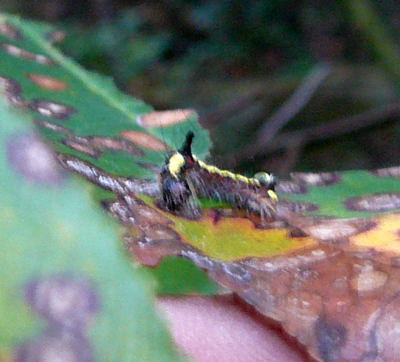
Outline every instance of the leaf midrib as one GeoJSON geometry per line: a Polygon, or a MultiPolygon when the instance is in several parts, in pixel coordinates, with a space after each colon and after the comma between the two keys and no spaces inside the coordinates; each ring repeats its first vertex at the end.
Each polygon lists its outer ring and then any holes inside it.
{"type": "MultiPolygon", "coordinates": [[[[70,59],[65,56],[48,42],[36,31],[28,25],[26,25],[21,22],[19,17],[5,14],[5,18],[11,23],[23,32],[23,35],[34,43],[40,48],[42,49],[62,66],[70,74],[77,79],[91,92],[103,99],[113,108],[118,110],[129,119],[135,121],[137,116],[132,114],[123,102],[120,101],[114,97],[110,96],[109,92],[104,92],[96,80],[93,79],[89,71],[85,70],[84,71],[79,68],[72,59],[70,59]],[[29,27],[29,29],[25,28],[29,27]]],[[[116,91],[119,91],[113,83],[109,85],[114,86],[116,91]]],[[[128,97],[129,96],[123,93],[124,96],[128,97]]]]}

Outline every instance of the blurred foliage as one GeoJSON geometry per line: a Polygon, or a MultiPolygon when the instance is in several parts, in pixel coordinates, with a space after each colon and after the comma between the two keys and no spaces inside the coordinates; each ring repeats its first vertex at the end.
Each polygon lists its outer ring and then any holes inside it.
{"type": "Polygon", "coordinates": [[[0,224],[2,252],[0,256],[0,262],[7,272],[1,274],[0,281],[1,292],[0,299],[0,361],[20,360],[41,361],[48,359],[91,361],[132,361],[133,356],[140,361],[180,361],[178,354],[172,344],[165,327],[155,313],[153,306],[155,286],[152,278],[136,264],[132,265],[123,254],[118,241],[118,231],[111,219],[99,210],[79,181],[67,176],[56,163],[53,154],[40,139],[25,112],[9,107],[1,95],[0,106],[2,118],[0,125],[0,142],[2,149],[0,156],[0,200],[2,207],[0,224]]]}
{"type": "Polygon", "coordinates": [[[60,1],[44,0],[40,2],[3,0],[2,8],[15,11],[24,15],[56,23],[71,35],[64,41],[63,50],[85,66],[113,76],[121,88],[160,109],[180,107],[194,107],[199,111],[205,127],[211,129],[215,144],[213,155],[215,163],[239,169],[245,172],[267,168],[283,176],[294,170],[321,170],[386,167],[396,164],[400,156],[400,145],[398,135],[398,113],[378,115],[373,125],[364,126],[361,120],[359,129],[330,134],[328,128],[325,136],[297,145],[289,142],[279,149],[266,144],[265,152],[236,163],[236,157],[251,141],[270,116],[293,92],[314,65],[327,61],[334,64],[332,72],[310,100],[282,130],[290,133],[313,126],[321,126],[337,119],[346,118],[398,100],[399,82],[385,65],[392,64],[398,55],[396,36],[400,22],[400,4],[393,0],[378,3],[361,0],[296,1],[292,0],[278,1],[194,1],[171,0],[159,1],[114,1],[106,0],[76,1],[68,0],[60,1]]]}
{"type": "Polygon", "coordinates": [[[393,0],[369,3],[365,0],[296,1],[292,0],[274,1],[189,1],[175,0],[153,1],[112,1],[108,0],[76,1],[69,0],[59,1],[44,0],[40,2],[3,0],[3,9],[16,11],[23,15],[57,23],[71,35],[64,41],[63,50],[85,66],[113,76],[120,87],[160,109],[180,107],[193,107],[198,110],[205,126],[211,129],[215,143],[214,162],[245,171],[268,168],[283,176],[294,170],[322,170],[383,167],[395,164],[400,155],[397,121],[399,115],[384,116],[372,126],[361,126],[355,131],[350,130],[338,136],[327,131],[325,136],[294,147],[291,143],[280,149],[265,147],[266,152],[237,163],[235,157],[254,137],[269,117],[292,93],[314,64],[328,61],[334,63],[334,69],[312,98],[283,130],[293,131],[354,115],[388,103],[397,102],[399,82],[385,65],[393,63],[398,54],[396,47],[397,39],[391,37],[398,32],[400,4],[393,0]],[[373,30],[368,32],[368,24],[373,24],[373,30]],[[224,142],[228,134],[230,142],[224,142]]]}

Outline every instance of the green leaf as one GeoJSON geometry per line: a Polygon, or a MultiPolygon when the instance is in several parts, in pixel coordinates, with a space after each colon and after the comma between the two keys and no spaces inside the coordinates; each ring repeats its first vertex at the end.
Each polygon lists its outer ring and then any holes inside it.
{"type": "Polygon", "coordinates": [[[151,273],[159,282],[157,293],[165,295],[183,295],[199,293],[209,295],[217,294],[219,288],[215,282],[208,278],[205,272],[201,271],[191,262],[185,259],[174,257],[169,257],[164,259],[156,269],[149,270],[151,273]]]}
{"type": "Polygon", "coordinates": [[[305,205],[304,210],[304,214],[308,216],[321,216],[339,218],[371,218],[383,213],[392,213],[400,210],[400,184],[399,180],[400,170],[399,166],[372,171],[365,171],[361,170],[340,172],[324,173],[296,173],[292,174],[292,178],[297,190],[293,193],[284,194],[285,188],[283,184],[280,189],[282,198],[286,198],[293,202],[305,205]]]}
{"type": "Polygon", "coordinates": [[[180,359],[172,346],[164,325],[155,314],[152,304],[154,296],[154,284],[148,274],[143,269],[129,263],[123,255],[115,226],[111,219],[101,212],[78,182],[59,168],[50,150],[37,135],[22,112],[12,112],[1,96],[0,101],[1,122],[0,127],[0,142],[2,149],[0,153],[0,194],[1,214],[0,223],[2,252],[0,258],[3,272],[0,277],[1,292],[0,297],[0,359],[9,360],[14,353],[21,354],[28,360],[39,360],[48,353],[72,356],[77,360],[130,361],[175,361],[180,359]]]}
{"type": "Polygon", "coordinates": [[[167,127],[157,123],[150,127],[142,127],[138,117],[153,111],[151,107],[139,100],[119,92],[111,80],[83,69],[77,64],[60,53],[48,40],[49,29],[41,24],[24,20],[8,15],[2,15],[0,22],[16,29],[21,36],[11,39],[3,34],[0,38],[4,44],[11,44],[36,55],[47,57],[51,64],[43,64],[44,61],[33,56],[29,59],[21,53],[2,50],[0,58],[0,75],[12,78],[22,89],[21,96],[27,103],[27,108],[37,108],[37,99],[67,106],[68,110],[58,115],[45,116],[46,109],[38,112],[32,111],[33,116],[49,123],[54,127],[46,126],[45,136],[52,140],[59,151],[81,157],[108,172],[123,176],[133,176],[137,178],[155,177],[154,173],[143,167],[143,162],[161,166],[165,159],[166,151],[157,151],[151,148],[128,142],[121,137],[121,132],[132,131],[142,132],[155,136],[174,150],[181,145],[187,132],[192,129],[196,134],[196,141],[194,148],[197,154],[202,157],[206,156],[210,141],[207,132],[199,126],[194,112],[181,122],[167,127]],[[96,148],[103,148],[94,156],[78,151],[78,147],[72,148],[72,141],[66,147],[66,138],[83,137],[94,136],[111,138],[120,145],[112,147],[100,146],[96,148]],[[66,88],[59,90],[52,89],[32,80],[32,75],[50,77],[61,84],[66,88]],[[131,150],[138,147],[137,153],[131,150]]]}

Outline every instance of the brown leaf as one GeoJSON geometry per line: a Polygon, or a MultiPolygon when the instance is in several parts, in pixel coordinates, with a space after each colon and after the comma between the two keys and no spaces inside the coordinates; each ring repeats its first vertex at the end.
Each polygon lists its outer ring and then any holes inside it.
{"type": "MultiPolygon", "coordinates": [[[[197,265],[206,270],[213,279],[234,292],[264,315],[279,322],[287,332],[308,348],[311,356],[320,361],[358,361],[375,360],[396,361],[400,353],[398,328],[400,272],[395,257],[399,236],[400,214],[384,215],[371,220],[342,220],[312,219],[300,226],[315,236],[322,236],[319,240],[315,238],[290,236],[287,232],[280,241],[283,246],[278,252],[274,252],[274,238],[282,229],[257,229],[248,219],[233,217],[219,219],[211,233],[203,232],[210,229],[213,218],[210,213],[198,221],[189,221],[156,209],[153,204],[130,196],[129,206],[126,198],[118,200],[120,210],[125,208],[125,212],[135,214],[134,208],[141,210],[148,208],[149,212],[143,213],[151,219],[155,216],[154,222],[137,216],[132,219],[131,231],[126,238],[129,248],[142,263],[154,265],[165,255],[180,255],[190,259],[197,265]],[[238,247],[236,239],[231,234],[221,238],[224,224],[232,221],[241,241],[246,233],[252,236],[247,251],[238,247]],[[257,253],[257,236],[262,234],[261,240],[265,240],[264,253],[257,253]],[[196,228],[199,235],[206,235],[200,243],[196,243],[196,228]],[[164,218],[162,223],[157,222],[162,215],[170,220],[169,224],[164,218]],[[184,236],[188,229],[191,233],[190,240],[184,236]],[[233,249],[238,257],[234,257],[228,251],[233,249]]],[[[230,225],[226,230],[232,230],[230,225]]]]}

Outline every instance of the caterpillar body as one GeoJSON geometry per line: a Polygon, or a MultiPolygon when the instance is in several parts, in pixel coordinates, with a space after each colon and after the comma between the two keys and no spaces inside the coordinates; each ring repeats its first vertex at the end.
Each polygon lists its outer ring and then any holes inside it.
{"type": "Polygon", "coordinates": [[[248,213],[257,215],[263,218],[273,218],[275,214],[275,208],[278,198],[274,190],[276,179],[273,175],[265,172],[257,173],[251,178],[209,165],[197,158],[192,152],[193,132],[189,132],[182,147],[168,158],[161,171],[159,178],[163,207],[170,211],[195,219],[201,215],[201,211],[198,200],[200,198],[228,203],[234,208],[244,210],[248,213]]]}

